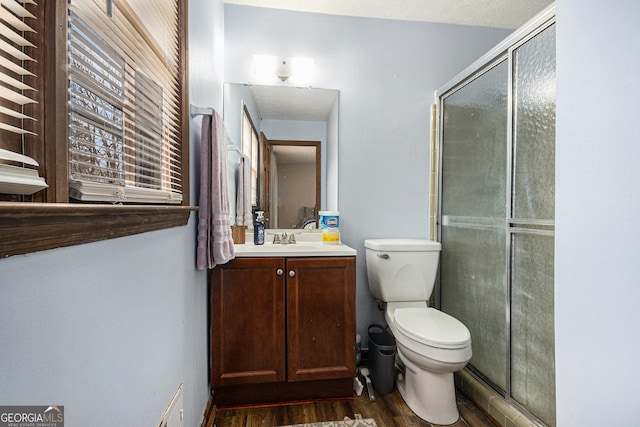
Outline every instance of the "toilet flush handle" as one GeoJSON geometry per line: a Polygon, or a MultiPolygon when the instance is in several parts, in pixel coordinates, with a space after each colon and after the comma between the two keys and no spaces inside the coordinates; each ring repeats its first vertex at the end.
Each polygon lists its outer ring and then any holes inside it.
{"type": "Polygon", "coordinates": [[[377,254],[378,257],[384,259],[388,259],[391,257],[387,254],[385,253],[383,254],[377,254]]]}

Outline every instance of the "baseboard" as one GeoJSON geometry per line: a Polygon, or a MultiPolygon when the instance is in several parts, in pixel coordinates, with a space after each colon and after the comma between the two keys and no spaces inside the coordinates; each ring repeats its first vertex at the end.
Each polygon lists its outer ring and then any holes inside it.
{"type": "Polygon", "coordinates": [[[213,397],[215,405],[220,410],[232,407],[278,404],[330,399],[353,399],[353,377],[349,378],[313,381],[243,384],[217,388],[213,397]]]}
{"type": "Polygon", "coordinates": [[[517,426],[520,427],[539,427],[541,424],[531,419],[525,414],[510,404],[500,395],[479,380],[465,367],[463,370],[456,372],[454,376],[456,385],[477,406],[497,422],[500,426],[505,427],[517,426]]]}
{"type": "Polygon", "coordinates": [[[213,397],[210,397],[206,407],[201,427],[213,427],[216,413],[216,405],[214,404],[213,397]]]}

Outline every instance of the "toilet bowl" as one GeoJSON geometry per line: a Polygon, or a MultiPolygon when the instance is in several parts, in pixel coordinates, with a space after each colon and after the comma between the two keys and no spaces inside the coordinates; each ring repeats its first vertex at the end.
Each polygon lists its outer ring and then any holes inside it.
{"type": "Polygon", "coordinates": [[[395,308],[393,318],[387,315],[387,320],[398,347],[398,355],[404,367],[404,374],[397,375],[397,387],[404,400],[417,416],[434,424],[446,425],[455,423],[459,417],[456,403],[453,373],[463,368],[471,358],[471,344],[470,335],[466,327],[454,318],[433,308],[412,308],[395,308]]]}
{"type": "Polygon", "coordinates": [[[434,286],[440,248],[440,243],[426,240],[400,239],[365,240],[369,286],[372,295],[384,304],[386,321],[396,340],[401,370],[396,376],[396,385],[401,395],[409,407],[419,417],[433,424],[447,425],[455,423],[459,417],[456,403],[453,373],[461,369],[468,363],[472,354],[470,333],[462,323],[448,314],[427,306],[427,301],[430,296],[434,286]]]}

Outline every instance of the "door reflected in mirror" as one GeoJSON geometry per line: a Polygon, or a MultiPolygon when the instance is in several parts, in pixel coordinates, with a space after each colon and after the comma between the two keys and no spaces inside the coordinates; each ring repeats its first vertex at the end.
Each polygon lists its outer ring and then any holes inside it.
{"type": "MultiPolygon", "coordinates": [[[[224,83],[224,120],[230,145],[241,148],[242,139],[241,132],[242,112],[247,111],[261,137],[258,164],[258,179],[257,210],[264,210],[268,228],[316,228],[315,218],[320,210],[338,210],[337,196],[338,146],[338,116],[339,94],[337,90],[280,86],[270,86],[224,83]],[[265,142],[262,134],[266,135],[265,142]]],[[[238,169],[236,161],[229,160],[229,192],[231,203],[231,218],[235,218],[236,207],[234,202],[238,183],[238,169]]]]}
{"type": "Polygon", "coordinates": [[[321,181],[321,141],[293,141],[269,140],[262,132],[261,136],[262,160],[260,192],[264,202],[262,206],[266,217],[270,219],[268,223],[270,228],[279,228],[310,229],[317,228],[317,215],[320,205],[321,181]]]}

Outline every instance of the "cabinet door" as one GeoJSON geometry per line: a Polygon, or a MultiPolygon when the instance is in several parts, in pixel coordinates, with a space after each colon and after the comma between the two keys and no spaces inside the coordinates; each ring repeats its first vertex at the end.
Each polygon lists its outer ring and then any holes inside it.
{"type": "Polygon", "coordinates": [[[285,380],[285,322],[283,258],[238,258],[228,263],[217,267],[211,271],[210,282],[211,366],[210,379],[212,387],[264,382],[277,382],[285,380]]]}
{"type": "Polygon", "coordinates": [[[288,381],[319,380],[354,377],[356,368],[355,355],[355,257],[333,257],[329,258],[287,258],[287,337],[288,359],[288,381]]]}

